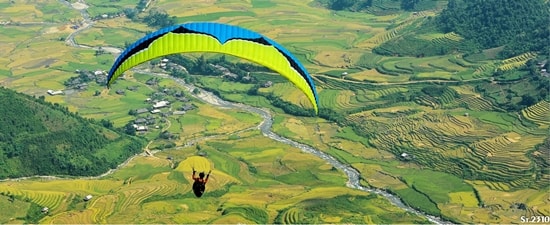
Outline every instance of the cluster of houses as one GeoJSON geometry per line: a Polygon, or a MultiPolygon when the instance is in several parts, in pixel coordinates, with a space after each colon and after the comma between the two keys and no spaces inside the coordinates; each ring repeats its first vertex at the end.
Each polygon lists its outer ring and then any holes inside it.
{"type": "Polygon", "coordinates": [[[92,18],[93,21],[97,21],[103,19],[110,19],[119,17],[123,17],[126,16],[125,13],[121,12],[116,12],[114,13],[108,13],[96,16],[92,18]]]}
{"type": "MultiPolygon", "coordinates": [[[[209,65],[215,68],[219,71],[221,72],[221,73],[222,78],[224,78],[235,81],[239,79],[239,76],[236,74],[232,72],[227,68],[220,65],[218,65],[210,63],[209,65]]],[[[252,78],[248,72],[247,75],[242,77],[241,80],[245,82],[249,82],[253,79],[252,78]]]]}
{"type": "Polygon", "coordinates": [[[221,72],[223,77],[235,80],[238,79],[238,75],[234,73],[233,73],[228,69],[220,65],[212,64],[210,63],[209,65],[215,68],[221,72]]]}
{"type": "MultiPolygon", "coordinates": [[[[141,108],[133,110],[132,113],[133,115],[137,116],[132,125],[137,131],[142,132],[150,130],[148,126],[156,124],[156,120],[153,114],[159,115],[161,117],[167,117],[171,115],[184,115],[188,111],[192,110],[196,108],[193,104],[191,104],[189,99],[184,96],[183,92],[179,91],[172,94],[178,102],[179,101],[185,104],[173,110],[171,101],[165,100],[154,100],[148,97],[145,101],[151,104],[151,106],[146,108],[141,108]],[[141,114],[146,114],[147,113],[148,115],[144,117],[140,117],[141,114]],[[161,110],[164,108],[170,108],[167,110],[161,110]]],[[[169,88],[162,91],[165,94],[170,92],[169,88]]],[[[155,127],[158,128],[158,126],[155,127]]]]}
{"type": "Polygon", "coordinates": [[[97,83],[98,84],[105,84],[107,80],[107,72],[102,70],[88,71],[82,70],[78,70],[78,69],[74,72],[78,74],[80,74],[76,77],[72,77],[67,80],[64,84],[67,88],[77,90],[83,91],[87,89],[88,85],[88,82],[93,81],[97,83]]]}
{"type": "Polygon", "coordinates": [[[543,76],[550,77],[550,75],[549,71],[547,71],[546,67],[545,69],[547,62],[548,64],[547,60],[543,60],[545,61],[538,62],[537,65],[540,70],[541,75],[543,76]]]}

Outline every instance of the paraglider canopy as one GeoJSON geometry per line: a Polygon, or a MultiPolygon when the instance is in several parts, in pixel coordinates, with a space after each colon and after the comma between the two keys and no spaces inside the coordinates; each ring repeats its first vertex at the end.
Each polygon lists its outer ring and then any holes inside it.
{"type": "Polygon", "coordinates": [[[304,93],[312,104],[316,113],[318,113],[318,98],[315,86],[311,77],[303,65],[290,52],[274,41],[264,36],[252,31],[239,27],[227,24],[207,22],[194,22],[167,27],[147,35],[131,45],[117,58],[108,75],[107,84],[109,86],[125,71],[137,65],[149,60],[163,56],[172,54],[190,52],[211,52],[228,54],[252,61],[267,67],[285,77],[304,93]]]}

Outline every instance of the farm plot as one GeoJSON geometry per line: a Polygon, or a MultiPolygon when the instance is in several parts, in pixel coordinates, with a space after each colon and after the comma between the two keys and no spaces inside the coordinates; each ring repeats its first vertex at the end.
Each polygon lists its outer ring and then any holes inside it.
{"type": "Polygon", "coordinates": [[[457,99],[457,103],[459,104],[464,103],[468,109],[469,109],[477,111],[489,111],[493,109],[494,108],[491,102],[477,95],[465,95],[461,98],[457,99]]]}
{"type": "Polygon", "coordinates": [[[524,65],[528,60],[536,57],[536,53],[530,52],[529,52],[514,57],[503,60],[499,66],[498,65],[498,69],[505,71],[513,69],[518,68],[524,65]]]}
{"type": "Polygon", "coordinates": [[[526,118],[538,124],[543,125],[550,125],[550,102],[544,100],[540,102],[521,111],[522,115],[526,118]]]}
{"type": "Polygon", "coordinates": [[[394,205],[381,204],[379,197],[372,195],[365,195],[342,194],[329,199],[321,198],[311,198],[305,199],[292,206],[285,209],[280,212],[275,219],[276,223],[286,224],[307,223],[364,223],[368,222],[379,223],[383,223],[399,221],[411,221],[422,222],[422,219],[407,213],[407,214],[398,213],[393,209],[394,205]],[[382,216],[377,213],[382,212],[392,212],[390,217],[382,216]],[[359,211],[365,211],[368,213],[362,213],[359,211]]]}
{"type": "MultiPolygon", "coordinates": [[[[463,176],[464,169],[476,171],[474,175],[490,181],[502,181],[506,189],[512,189],[523,188],[532,184],[532,176],[534,176],[531,160],[524,155],[526,151],[542,141],[540,137],[533,137],[521,135],[517,133],[503,133],[507,130],[513,130],[515,121],[510,121],[496,118],[492,115],[479,114],[482,124],[477,123],[476,113],[468,117],[463,116],[459,117],[449,114],[423,113],[422,116],[418,115],[401,116],[395,117],[380,110],[376,110],[372,115],[364,114],[353,118],[364,121],[355,123],[362,124],[365,128],[361,130],[373,137],[368,141],[377,148],[388,150],[396,155],[400,155],[404,152],[410,155],[414,155],[410,160],[423,165],[427,165],[439,171],[444,171],[463,176]],[[458,165],[451,160],[453,158],[460,158],[462,164],[458,165]],[[462,148],[462,143],[468,143],[470,147],[466,149],[462,148]],[[435,160],[438,164],[432,164],[435,160]]],[[[353,120],[350,116],[348,119],[353,120]]]]}
{"type": "Polygon", "coordinates": [[[345,110],[359,107],[364,104],[362,104],[357,101],[355,97],[356,96],[355,92],[348,90],[327,90],[329,89],[319,92],[319,98],[321,99],[320,103],[320,107],[323,107],[333,109],[345,110]]]}

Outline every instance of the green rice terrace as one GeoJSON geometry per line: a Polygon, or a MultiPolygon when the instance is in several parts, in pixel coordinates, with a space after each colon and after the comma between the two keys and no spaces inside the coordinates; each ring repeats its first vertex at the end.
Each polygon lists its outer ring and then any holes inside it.
{"type": "MultiPolygon", "coordinates": [[[[360,174],[361,185],[384,190],[400,198],[403,203],[421,212],[455,223],[520,223],[522,216],[550,216],[550,156],[550,82],[548,48],[536,44],[547,40],[534,38],[537,43],[517,45],[521,40],[495,39],[495,43],[473,41],[487,40],[459,26],[460,21],[441,28],[442,17],[455,22],[454,14],[478,10],[461,1],[423,0],[338,1],[248,0],[209,1],[156,0],[152,1],[44,0],[40,1],[12,1],[0,3],[0,85],[63,107],[81,117],[110,121],[117,131],[132,135],[147,144],[142,154],[134,155],[115,170],[97,177],[51,174],[62,178],[36,177],[0,181],[0,223],[177,223],[262,224],[347,223],[360,224],[431,223],[426,217],[405,210],[382,196],[347,187],[345,174],[325,161],[296,147],[269,138],[256,128],[263,118],[242,108],[221,108],[197,99],[200,89],[189,89],[159,73],[175,76],[223,99],[269,110],[273,118],[272,131],[281,136],[313,147],[356,169],[360,174]],[[319,96],[320,116],[312,116],[313,107],[304,94],[285,78],[255,64],[230,56],[194,53],[167,57],[179,69],[166,69],[159,58],[127,72],[109,90],[105,86],[105,76],[122,48],[164,25],[192,21],[212,21],[232,24],[256,31],[280,43],[299,59],[313,77],[319,96]],[[213,171],[202,199],[192,195],[191,167],[213,171]],[[171,106],[152,112],[152,101],[169,101],[171,106]],[[219,67],[227,68],[234,76],[223,75],[219,67]]],[[[543,10],[548,8],[548,0],[524,0],[517,4],[530,4],[543,10]]],[[[530,15],[534,22],[539,11],[530,7],[515,7],[531,13],[516,12],[513,16],[530,15]]],[[[532,33],[548,34],[548,26],[532,33]]],[[[497,34],[506,28],[491,27],[497,34]]]]}

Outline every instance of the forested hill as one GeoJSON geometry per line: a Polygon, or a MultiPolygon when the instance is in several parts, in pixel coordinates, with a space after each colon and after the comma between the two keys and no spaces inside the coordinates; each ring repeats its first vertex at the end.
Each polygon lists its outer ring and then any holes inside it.
{"type": "Polygon", "coordinates": [[[66,108],[59,105],[45,102],[43,97],[38,99],[0,87],[0,179],[36,175],[64,175],[87,176],[96,175],[106,172],[109,168],[114,168],[119,164],[142,149],[144,142],[111,129],[112,125],[109,121],[96,121],[83,118],[71,112],[66,108]]]}
{"type": "Polygon", "coordinates": [[[397,34],[400,38],[388,41],[373,49],[373,52],[384,55],[417,56],[443,55],[458,50],[464,53],[470,53],[484,49],[499,48],[499,58],[505,59],[528,52],[537,52],[541,55],[550,55],[550,26],[550,18],[549,14],[550,6],[550,1],[544,0],[451,0],[447,1],[431,0],[316,0],[322,5],[330,9],[339,10],[358,11],[377,15],[394,14],[400,11],[410,11],[435,10],[437,14],[432,21],[430,16],[421,24],[412,24],[410,28],[400,30],[397,34]],[[436,33],[457,34],[466,40],[459,43],[449,43],[443,45],[427,42],[421,38],[415,37],[421,34],[430,35],[436,33]]]}
{"type": "Polygon", "coordinates": [[[503,58],[511,57],[529,51],[536,51],[541,52],[545,55],[549,54],[550,33],[548,25],[550,21],[549,12],[549,3],[544,0],[449,0],[447,7],[437,18],[437,24],[445,32],[454,32],[466,38],[474,41],[479,47],[484,49],[504,46],[504,49],[500,53],[503,58]]]}
{"type": "Polygon", "coordinates": [[[364,11],[363,12],[378,14],[391,14],[396,12],[400,10],[411,11],[419,11],[431,9],[435,8],[441,2],[446,2],[441,0],[317,0],[320,4],[330,9],[335,10],[364,11]]]}

